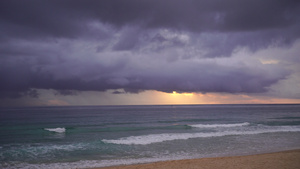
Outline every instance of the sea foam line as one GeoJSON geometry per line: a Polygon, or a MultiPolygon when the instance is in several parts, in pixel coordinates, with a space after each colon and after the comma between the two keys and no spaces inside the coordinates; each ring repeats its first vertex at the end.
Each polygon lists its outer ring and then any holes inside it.
{"type": "Polygon", "coordinates": [[[126,137],[114,140],[109,140],[105,139],[101,140],[105,143],[121,144],[130,145],[146,145],[154,143],[158,143],[166,141],[181,140],[185,140],[195,138],[202,138],[217,137],[235,135],[244,135],[261,134],[265,133],[286,132],[299,132],[300,128],[298,127],[287,126],[283,126],[279,128],[267,129],[252,130],[244,131],[222,131],[205,133],[201,132],[197,133],[175,133],[155,134],[136,136],[134,136],[126,137]]]}
{"type": "Polygon", "coordinates": [[[221,127],[223,128],[234,127],[238,127],[250,125],[250,123],[246,122],[242,123],[230,124],[200,124],[190,125],[191,127],[202,128],[217,128],[221,127]]]}

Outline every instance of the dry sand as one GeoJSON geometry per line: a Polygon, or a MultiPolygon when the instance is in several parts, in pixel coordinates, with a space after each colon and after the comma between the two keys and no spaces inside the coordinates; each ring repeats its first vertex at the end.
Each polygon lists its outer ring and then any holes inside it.
{"type": "Polygon", "coordinates": [[[158,162],[146,164],[131,165],[125,166],[105,167],[100,169],[300,169],[300,150],[292,150],[288,151],[273,153],[255,155],[243,156],[225,157],[209,158],[196,159],[184,160],[179,160],[158,162]]]}

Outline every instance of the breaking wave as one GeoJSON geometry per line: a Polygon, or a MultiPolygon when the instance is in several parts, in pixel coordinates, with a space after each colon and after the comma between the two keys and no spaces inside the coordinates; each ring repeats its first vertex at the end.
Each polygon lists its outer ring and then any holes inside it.
{"type": "Polygon", "coordinates": [[[43,129],[45,130],[58,133],[65,133],[66,129],[64,128],[47,128],[43,129]]]}
{"type": "Polygon", "coordinates": [[[105,143],[119,144],[132,145],[145,145],[154,143],[158,143],[166,141],[181,140],[185,140],[195,138],[200,138],[219,137],[223,136],[240,135],[246,135],[261,134],[265,133],[286,132],[299,132],[300,128],[299,127],[291,126],[279,126],[275,128],[262,128],[258,129],[242,130],[235,130],[223,131],[209,132],[187,133],[173,133],[155,134],[136,136],[125,137],[113,140],[103,139],[102,141],[105,143]]]}
{"type": "Polygon", "coordinates": [[[191,127],[202,128],[216,128],[223,127],[221,128],[234,127],[238,127],[250,125],[250,123],[246,122],[242,123],[230,124],[200,124],[190,125],[191,127]]]}

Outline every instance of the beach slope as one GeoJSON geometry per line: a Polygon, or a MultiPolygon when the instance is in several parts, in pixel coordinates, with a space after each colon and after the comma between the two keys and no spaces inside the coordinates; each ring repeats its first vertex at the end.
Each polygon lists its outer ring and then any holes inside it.
{"type": "Polygon", "coordinates": [[[286,151],[273,153],[253,155],[243,156],[224,157],[210,158],[197,159],[181,160],[167,161],[144,164],[132,165],[124,166],[106,167],[100,169],[300,169],[300,150],[289,150],[291,151],[286,151]]]}

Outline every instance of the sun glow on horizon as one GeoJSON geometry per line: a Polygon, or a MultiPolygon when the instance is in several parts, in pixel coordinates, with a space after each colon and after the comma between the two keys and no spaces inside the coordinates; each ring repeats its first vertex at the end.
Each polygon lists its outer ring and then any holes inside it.
{"type": "MultiPolygon", "coordinates": [[[[52,90],[45,90],[39,89],[39,93],[44,93],[43,97],[37,98],[24,97],[24,98],[17,100],[18,107],[19,106],[65,106],[82,105],[86,106],[91,105],[170,105],[181,104],[179,105],[188,104],[300,104],[300,99],[289,99],[272,97],[251,95],[244,94],[210,93],[181,93],[174,91],[170,93],[152,90],[144,91],[137,94],[133,93],[129,93],[113,94],[114,90],[103,92],[94,92],[90,91],[86,92],[82,92],[75,96],[55,95],[52,90]]],[[[0,104],[0,106],[9,106],[16,105],[16,100],[12,100],[6,99],[4,104],[0,104]]]]}
{"type": "Polygon", "coordinates": [[[193,96],[195,94],[193,93],[178,93],[175,91],[173,91],[171,95],[175,96],[178,95],[189,96],[193,96]]]}

